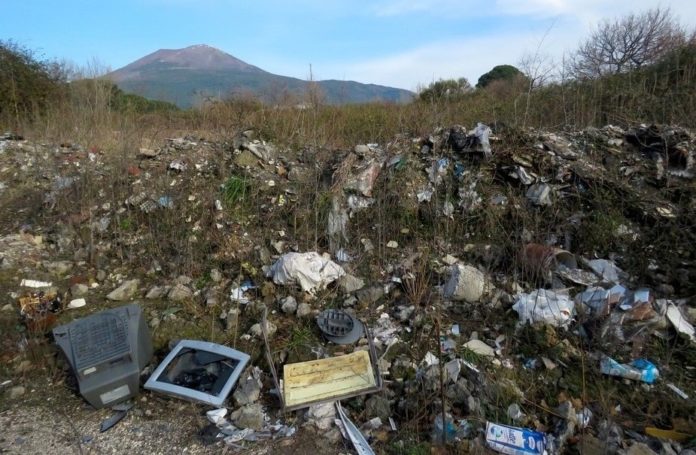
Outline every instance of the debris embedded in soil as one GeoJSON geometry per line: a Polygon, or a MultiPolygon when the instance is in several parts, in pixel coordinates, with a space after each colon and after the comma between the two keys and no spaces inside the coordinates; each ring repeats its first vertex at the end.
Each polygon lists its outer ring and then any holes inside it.
{"type": "MultiPolygon", "coordinates": [[[[262,357],[262,309],[270,310],[268,329],[277,366],[365,350],[365,339],[344,346],[325,341],[315,318],[326,310],[347,307],[372,332],[385,385],[382,391],[341,403],[375,449],[420,442],[453,445],[479,448],[486,444],[486,426],[515,427],[545,435],[555,449],[582,451],[582,443],[596,437],[606,452],[651,451],[665,443],[674,452],[693,448],[693,440],[658,439],[645,431],[649,426],[693,436],[695,405],[678,394],[696,395],[696,348],[693,344],[696,183],[692,177],[695,135],[684,129],[665,126],[610,127],[562,133],[528,130],[508,135],[481,126],[440,128],[426,138],[401,136],[386,144],[360,144],[347,150],[286,149],[243,133],[222,141],[190,136],[138,148],[122,158],[139,172],[117,174],[122,164],[99,152],[92,161],[86,152],[27,141],[5,140],[0,182],[37,181],[34,191],[43,211],[4,221],[0,258],[2,275],[51,282],[66,303],[84,297],[89,304],[56,314],[61,323],[120,302],[142,300],[158,352],[179,338],[205,339],[253,354],[255,369],[245,372],[226,405],[230,411],[216,426],[216,444],[248,448],[265,438],[301,430],[341,438],[334,414],[293,412],[286,422],[276,404],[270,369],[262,357]],[[660,372],[651,382],[602,374],[603,358],[637,370],[634,361],[644,358],[660,372]],[[47,179],[35,173],[38,156],[47,159],[47,179]],[[382,424],[360,426],[378,416],[382,424]],[[84,197],[81,207],[70,202],[84,197]]],[[[19,299],[32,293],[14,281],[7,287],[15,312],[2,312],[6,320],[19,323],[19,299]]],[[[147,418],[138,408],[159,412],[146,391],[147,406],[140,402],[112,432],[147,418]]],[[[0,391],[13,401],[33,394],[16,382],[0,391]]],[[[27,352],[13,347],[7,359],[19,365],[27,352]]],[[[9,184],[0,194],[3,204],[17,201],[9,184]]]]}

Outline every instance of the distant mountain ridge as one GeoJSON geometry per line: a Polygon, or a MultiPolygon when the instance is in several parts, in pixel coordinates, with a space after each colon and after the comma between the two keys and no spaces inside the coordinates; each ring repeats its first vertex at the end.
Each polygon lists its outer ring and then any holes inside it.
{"type": "MultiPolygon", "coordinates": [[[[186,109],[210,98],[221,98],[242,94],[252,94],[265,101],[272,102],[287,94],[300,98],[306,91],[308,82],[300,79],[272,74],[211,46],[201,44],[179,49],[160,49],[106,75],[126,92],[132,92],[147,98],[171,102],[186,109]]],[[[406,90],[372,84],[364,84],[352,81],[326,80],[317,82],[325,94],[327,102],[337,104],[376,101],[405,102],[413,98],[413,93],[406,90]]]]}

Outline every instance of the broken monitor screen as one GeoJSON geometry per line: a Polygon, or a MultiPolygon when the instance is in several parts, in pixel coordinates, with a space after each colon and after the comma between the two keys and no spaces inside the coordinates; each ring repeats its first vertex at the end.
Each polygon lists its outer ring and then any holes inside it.
{"type": "Polygon", "coordinates": [[[193,401],[209,404],[215,406],[221,406],[231,391],[248,362],[250,357],[246,354],[224,346],[213,343],[193,340],[181,340],[157,368],[145,384],[145,388],[193,401]]]}

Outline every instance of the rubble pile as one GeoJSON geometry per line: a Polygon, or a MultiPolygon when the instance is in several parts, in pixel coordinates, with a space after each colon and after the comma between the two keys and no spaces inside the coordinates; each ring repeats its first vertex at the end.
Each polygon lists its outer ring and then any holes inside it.
{"type": "MultiPolygon", "coordinates": [[[[177,384],[203,383],[217,401],[175,391],[170,395],[190,399],[206,409],[196,441],[241,451],[253,446],[285,447],[306,433],[333,452],[342,440],[359,453],[408,453],[421,445],[445,445],[460,451],[490,450],[502,453],[630,453],[689,454],[696,450],[696,267],[696,183],[693,176],[696,138],[689,130],[669,126],[603,127],[574,132],[498,129],[480,123],[470,129],[460,125],[437,129],[426,137],[399,136],[387,144],[357,144],[349,150],[293,149],[263,141],[253,129],[220,141],[186,135],[122,152],[72,144],[50,145],[11,135],[0,136],[0,202],[9,209],[0,214],[0,283],[3,327],[27,327],[2,340],[7,362],[31,369],[26,340],[48,344],[50,328],[124,303],[140,305],[156,355],[145,372],[154,382],[156,367],[182,338],[233,348],[245,359],[238,369],[217,353],[195,358],[195,369],[178,371],[177,384]],[[218,377],[235,386],[223,393],[218,377]]],[[[131,406],[117,409],[109,428],[129,414],[146,420],[154,404],[176,413],[175,398],[160,398],[153,387],[131,406]]],[[[4,372],[1,392],[15,401],[30,379],[4,372]]],[[[70,371],[54,351],[55,362],[70,371]]]]}

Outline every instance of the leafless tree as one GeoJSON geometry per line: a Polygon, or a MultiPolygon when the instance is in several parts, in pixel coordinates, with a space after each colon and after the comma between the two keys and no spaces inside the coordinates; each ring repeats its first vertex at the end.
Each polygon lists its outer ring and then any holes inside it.
{"type": "Polygon", "coordinates": [[[571,71],[577,78],[593,78],[605,75],[626,72],[656,62],[667,53],[684,44],[687,40],[687,34],[668,9],[662,9],[658,7],[639,14],[631,14],[612,21],[604,21],[594,31],[588,39],[583,42],[571,58],[571,71]]]}

